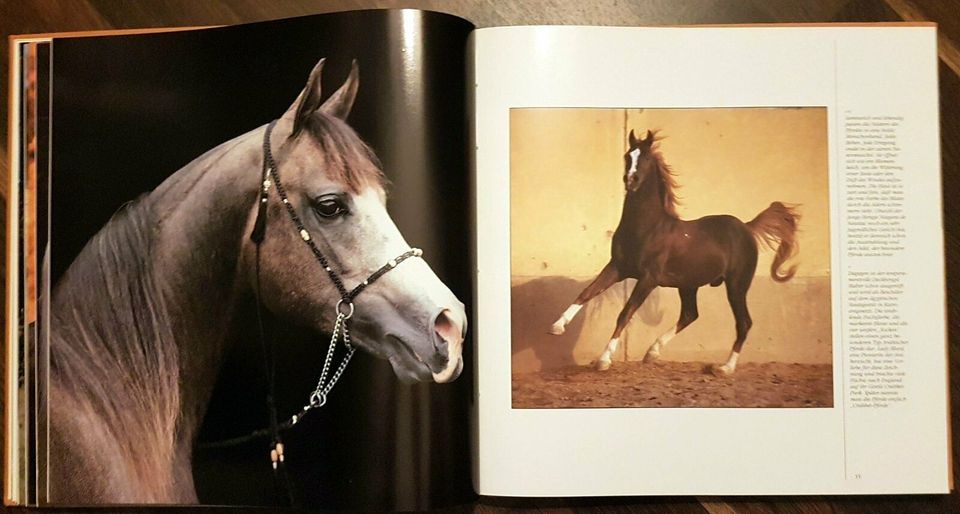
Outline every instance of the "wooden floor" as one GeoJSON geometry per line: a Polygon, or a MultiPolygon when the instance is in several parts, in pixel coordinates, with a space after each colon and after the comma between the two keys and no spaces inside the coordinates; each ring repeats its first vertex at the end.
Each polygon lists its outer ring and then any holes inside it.
{"type": "MultiPolygon", "coordinates": [[[[940,89],[942,154],[947,258],[952,406],[954,426],[959,426],[957,383],[960,378],[960,336],[960,289],[957,278],[960,271],[960,209],[955,199],[960,195],[960,1],[918,0],[693,0],[681,1],[659,0],[553,0],[531,1],[482,0],[385,1],[369,0],[310,1],[294,0],[240,0],[216,2],[205,0],[63,0],[0,0],[0,29],[3,35],[59,31],[224,24],[247,22],[341,10],[390,7],[413,7],[448,12],[468,19],[478,26],[537,24],[634,25],[783,22],[819,22],[936,21],[940,27],[940,89]]],[[[489,512],[522,509],[554,511],[581,510],[601,512],[741,513],[902,512],[960,512],[960,494],[950,496],[719,498],[512,499],[480,498],[475,504],[462,506],[456,509],[489,512]]],[[[7,169],[7,111],[0,111],[0,183],[5,189],[7,169]]],[[[6,36],[0,42],[0,97],[7,98],[8,46],[6,36]]],[[[954,473],[956,477],[956,440],[954,436],[954,473]]]]}

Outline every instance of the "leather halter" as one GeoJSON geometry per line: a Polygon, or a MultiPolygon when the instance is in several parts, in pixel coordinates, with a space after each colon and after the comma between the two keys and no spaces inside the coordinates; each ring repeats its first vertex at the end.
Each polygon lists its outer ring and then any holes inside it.
{"type": "Polygon", "coordinates": [[[271,418],[269,431],[260,430],[234,441],[241,442],[268,434],[273,437],[271,459],[274,470],[284,461],[284,448],[280,435],[280,431],[291,427],[301,420],[310,410],[321,407],[326,403],[327,396],[346,367],[355,350],[350,340],[349,321],[355,311],[354,300],[358,295],[384,275],[409,258],[423,256],[419,248],[412,248],[390,260],[353,288],[348,290],[341,278],[317,246],[302,220],[294,208],[281,182],[279,172],[271,150],[271,133],[278,120],[274,120],[267,125],[264,133],[260,191],[258,197],[258,211],[253,230],[250,236],[256,247],[256,283],[257,317],[260,339],[266,357],[267,352],[261,313],[260,268],[260,249],[266,235],[267,206],[271,189],[275,189],[300,237],[338,290],[340,298],[335,307],[336,319],[330,342],[319,381],[308,402],[300,411],[281,423],[277,422],[277,415],[274,399],[275,357],[271,357],[267,369],[269,392],[267,400],[271,418]],[[327,380],[337,343],[342,340],[347,352],[343,359],[331,377],[327,380]]]}

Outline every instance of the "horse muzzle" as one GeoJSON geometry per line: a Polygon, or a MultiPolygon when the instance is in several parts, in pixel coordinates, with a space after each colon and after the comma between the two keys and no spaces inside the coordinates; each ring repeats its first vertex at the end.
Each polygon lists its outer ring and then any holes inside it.
{"type": "Polygon", "coordinates": [[[463,346],[466,328],[466,317],[462,308],[443,308],[436,315],[429,317],[414,325],[405,324],[402,318],[396,317],[385,324],[391,328],[383,339],[386,344],[383,353],[374,351],[389,361],[399,379],[407,383],[432,381],[438,383],[450,382],[459,377],[463,368],[463,346]]]}
{"type": "Polygon", "coordinates": [[[443,309],[434,321],[434,343],[436,364],[430,366],[433,380],[438,383],[450,382],[458,377],[462,371],[463,365],[462,353],[466,327],[465,315],[458,316],[452,311],[448,309],[443,309]]]}

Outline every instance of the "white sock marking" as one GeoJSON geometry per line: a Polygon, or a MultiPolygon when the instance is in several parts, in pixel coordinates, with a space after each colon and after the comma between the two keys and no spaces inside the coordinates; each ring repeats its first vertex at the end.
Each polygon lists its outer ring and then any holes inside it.
{"type": "Polygon", "coordinates": [[[663,348],[665,348],[669,341],[676,336],[677,331],[675,326],[659,336],[656,340],[651,346],[648,350],[647,354],[659,355],[663,348]]]}
{"type": "Polygon", "coordinates": [[[570,322],[576,315],[583,306],[579,304],[571,304],[564,312],[561,316],[565,323],[566,324],[570,322]]]}
{"type": "Polygon", "coordinates": [[[619,338],[612,338],[608,343],[604,351],[601,355],[599,360],[606,362],[610,362],[612,355],[616,350],[618,346],[619,342],[619,338]]]}
{"type": "Polygon", "coordinates": [[[561,315],[559,319],[554,323],[551,329],[551,333],[558,335],[563,334],[566,326],[579,311],[583,306],[579,304],[571,304],[561,315]]]}
{"type": "Polygon", "coordinates": [[[739,356],[739,352],[732,351],[729,357],[727,362],[722,366],[725,369],[729,372],[733,372],[735,370],[739,356]]]}

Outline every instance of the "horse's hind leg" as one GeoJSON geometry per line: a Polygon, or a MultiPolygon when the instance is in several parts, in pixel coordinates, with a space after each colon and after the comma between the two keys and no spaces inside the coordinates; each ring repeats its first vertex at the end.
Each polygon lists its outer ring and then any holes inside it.
{"type": "Polygon", "coordinates": [[[712,368],[715,375],[730,375],[735,371],[742,347],[749,331],[752,326],[752,320],[749,313],[746,302],[746,295],[749,283],[744,287],[737,287],[728,282],[727,285],[727,292],[728,300],[734,313],[736,328],[736,339],[729,357],[725,364],[712,368]]]}
{"type": "Polygon", "coordinates": [[[611,357],[618,347],[620,337],[622,332],[636,311],[655,287],[655,285],[639,279],[626,304],[619,314],[616,327],[610,340],[596,363],[597,369],[602,371],[610,368],[612,361],[611,357]]]}
{"type": "Polygon", "coordinates": [[[660,359],[660,353],[669,341],[698,318],[697,294],[698,288],[684,288],[679,290],[681,301],[681,311],[680,316],[676,325],[665,333],[659,336],[656,340],[650,347],[644,357],[643,363],[652,363],[660,359]]]}
{"type": "Polygon", "coordinates": [[[608,262],[598,275],[578,296],[574,302],[565,310],[557,321],[551,326],[550,333],[554,335],[562,335],[565,331],[565,327],[574,317],[579,311],[584,303],[597,296],[613,284],[617,282],[621,279],[620,274],[612,262],[608,262]]]}

